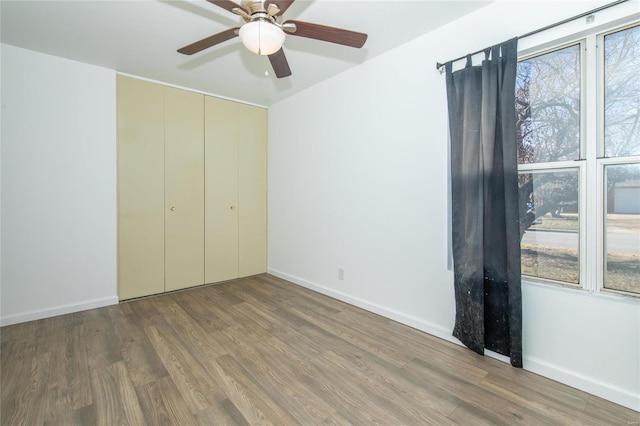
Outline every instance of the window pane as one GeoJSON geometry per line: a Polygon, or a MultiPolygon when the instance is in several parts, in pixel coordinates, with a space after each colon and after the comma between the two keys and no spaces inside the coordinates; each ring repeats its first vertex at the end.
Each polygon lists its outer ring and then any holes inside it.
{"type": "Polygon", "coordinates": [[[605,156],[610,157],[636,155],[640,155],[640,26],[637,26],[605,36],[604,59],[605,99],[604,103],[605,123],[604,131],[605,141],[605,156]]]}
{"type": "Polygon", "coordinates": [[[521,228],[523,232],[521,242],[522,258],[522,274],[534,277],[543,278],[575,284],[579,283],[579,225],[578,196],[579,170],[556,172],[544,171],[519,173],[519,180],[521,211],[521,228]]]}
{"type": "Polygon", "coordinates": [[[580,91],[581,83],[580,60],[580,45],[575,45],[522,61],[518,65],[516,85],[518,163],[528,163],[579,159],[580,133],[580,91]]]}
{"type": "Polygon", "coordinates": [[[605,288],[640,293],[640,164],[627,164],[623,165],[605,165],[606,211],[605,228],[605,251],[606,255],[605,270],[605,288]]]}

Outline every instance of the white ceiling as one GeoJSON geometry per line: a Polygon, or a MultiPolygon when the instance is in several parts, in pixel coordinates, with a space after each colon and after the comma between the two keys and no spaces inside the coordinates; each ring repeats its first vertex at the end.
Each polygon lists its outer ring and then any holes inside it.
{"type": "Polygon", "coordinates": [[[267,106],[383,53],[491,2],[478,0],[454,0],[444,1],[422,0],[399,1],[381,0],[297,0],[284,14],[284,19],[295,19],[368,33],[369,37],[362,50],[300,37],[287,36],[284,47],[293,76],[278,80],[273,74],[268,58],[252,54],[244,48],[238,37],[192,56],[180,55],[176,49],[210,35],[242,23],[239,17],[206,1],[126,0],[122,1],[50,0],[44,1],[22,0],[1,0],[1,42],[3,43],[108,68],[118,71],[247,102],[267,106]]]}

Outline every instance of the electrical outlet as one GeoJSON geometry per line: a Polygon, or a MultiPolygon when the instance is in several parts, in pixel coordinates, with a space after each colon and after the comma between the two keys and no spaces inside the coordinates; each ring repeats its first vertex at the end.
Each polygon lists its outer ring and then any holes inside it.
{"type": "Polygon", "coordinates": [[[338,269],[338,279],[340,280],[344,280],[344,269],[340,267],[338,269]]]}

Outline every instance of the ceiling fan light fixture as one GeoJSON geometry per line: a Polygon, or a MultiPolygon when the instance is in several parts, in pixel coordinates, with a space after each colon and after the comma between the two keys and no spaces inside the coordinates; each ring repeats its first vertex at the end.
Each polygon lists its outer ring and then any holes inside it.
{"type": "Polygon", "coordinates": [[[258,20],[244,24],[240,29],[239,35],[244,46],[253,53],[260,55],[270,55],[280,50],[285,39],[285,34],[283,30],[277,26],[269,22],[258,20]]]}

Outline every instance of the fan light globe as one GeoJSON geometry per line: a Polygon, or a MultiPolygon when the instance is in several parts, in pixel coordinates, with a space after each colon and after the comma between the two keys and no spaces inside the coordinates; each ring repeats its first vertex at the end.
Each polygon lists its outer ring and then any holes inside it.
{"type": "Polygon", "coordinates": [[[260,55],[270,55],[278,51],[281,47],[285,39],[285,33],[277,26],[268,22],[254,21],[245,24],[240,28],[239,35],[244,46],[253,53],[260,55]]]}

